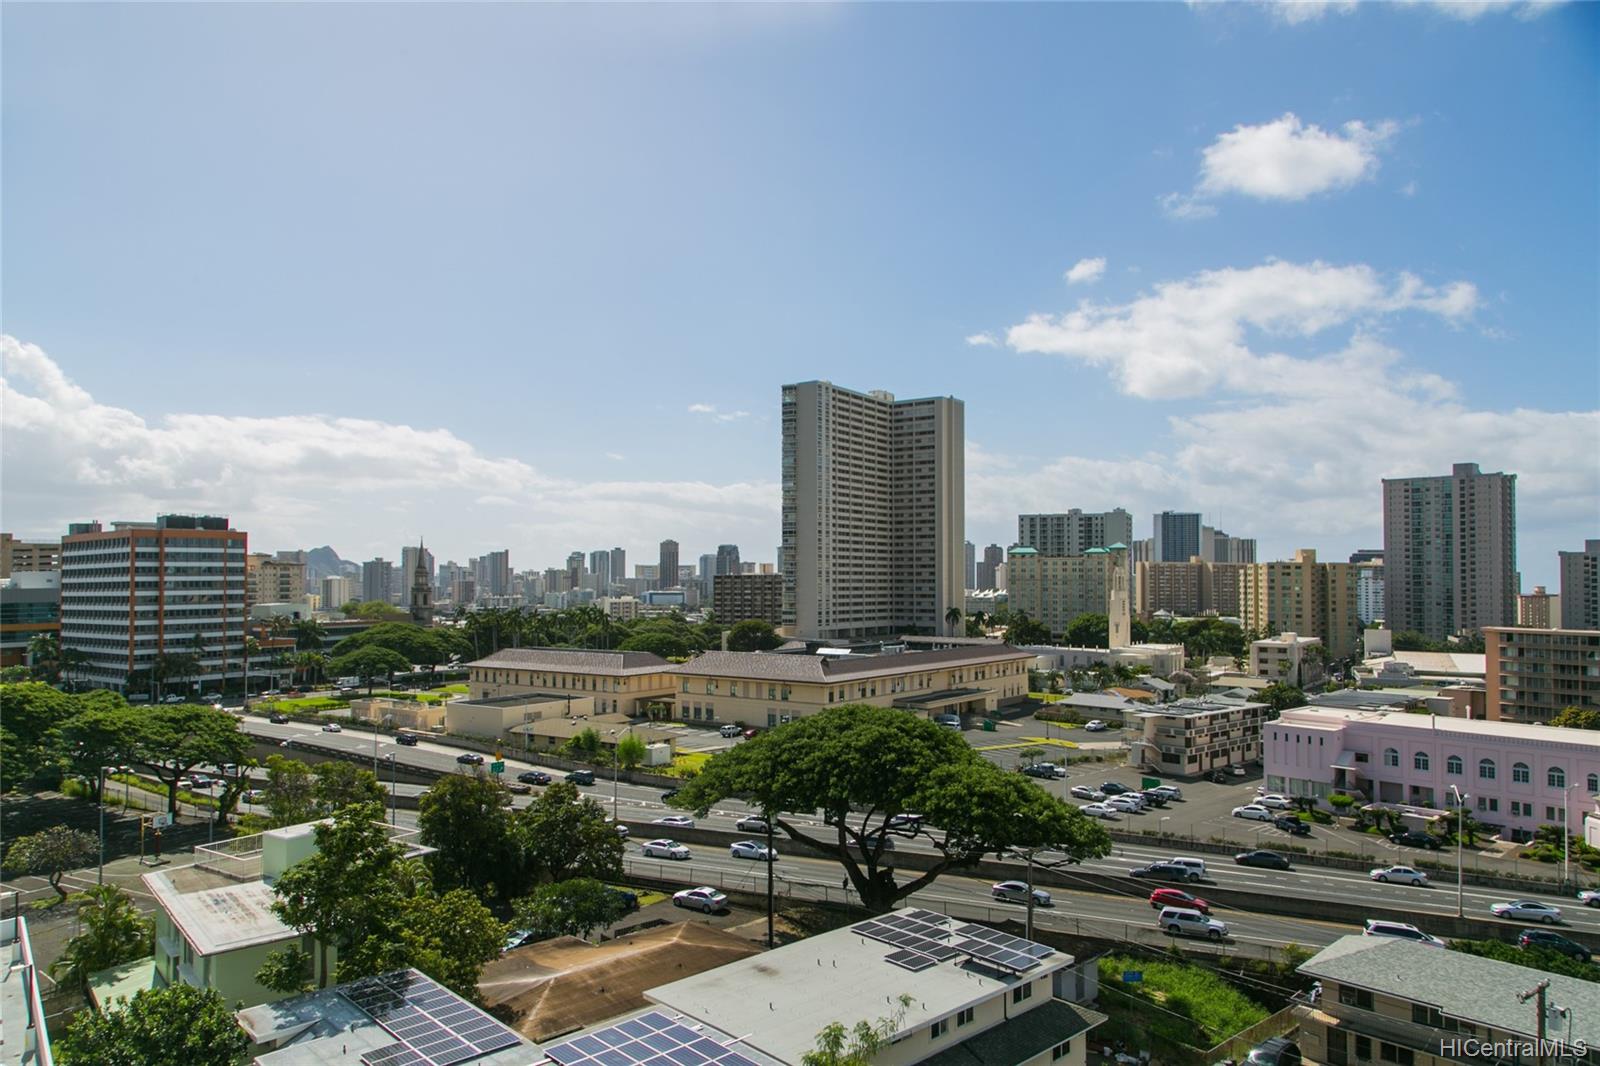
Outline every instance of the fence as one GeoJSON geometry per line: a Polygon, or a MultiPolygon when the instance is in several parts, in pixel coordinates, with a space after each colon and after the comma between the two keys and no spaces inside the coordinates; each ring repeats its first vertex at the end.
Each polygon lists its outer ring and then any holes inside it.
{"type": "Polygon", "coordinates": [[[1304,1009],[1295,1004],[1290,1004],[1252,1026],[1243,1030],[1204,1053],[1204,1062],[1213,1063],[1228,1059],[1241,1059],[1257,1044],[1268,1038],[1288,1035],[1298,1030],[1304,1009]]]}

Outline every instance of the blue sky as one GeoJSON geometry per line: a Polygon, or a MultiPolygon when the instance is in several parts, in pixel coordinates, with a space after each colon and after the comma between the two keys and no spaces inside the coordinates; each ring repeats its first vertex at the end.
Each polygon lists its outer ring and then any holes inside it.
{"type": "Polygon", "coordinates": [[[812,377],[907,395],[954,394],[967,403],[969,538],[1010,543],[1018,510],[1101,509],[1197,509],[1274,558],[1306,545],[1334,558],[1381,542],[1380,477],[1447,472],[1453,460],[1518,472],[1523,584],[1555,583],[1555,552],[1600,534],[1600,105],[1600,11],[1593,5],[1125,4],[880,6],[6,5],[3,17],[4,527],[49,535],[73,519],[146,517],[158,508],[223,510],[264,550],[331,543],[348,557],[390,556],[421,533],[448,559],[509,546],[516,568],[557,565],[569,550],[622,544],[639,563],[670,535],[690,558],[727,540],[766,560],[777,542],[778,386],[812,377]]]}

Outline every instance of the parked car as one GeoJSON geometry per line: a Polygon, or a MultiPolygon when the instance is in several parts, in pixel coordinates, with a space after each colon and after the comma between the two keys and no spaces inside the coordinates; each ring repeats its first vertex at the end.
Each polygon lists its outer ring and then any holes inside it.
{"type": "Polygon", "coordinates": [[[740,736],[742,731],[740,726],[733,724],[726,724],[719,728],[719,735],[724,738],[735,738],[740,736]]]}
{"type": "Polygon", "coordinates": [[[665,803],[670,803],[672,799],[678,795],[681,790],[676,787],[672,787],[662,792],[660,796],[661,801],[665,803]]]}
{"type": "Polygon", "coordinates": [[[1303,836],[1312,836],[1312,831],[1310,825],[1298,818],[1287,815],[1279,815],[1272,820],[1275,827],[1292,835],[1303,836]]]}
{"type": "Polygon", "coordinates": [[[1154,791],[1159,792],[1167,796],[1169,800],[1176,801],[1182,801],[1183,797],[1182,789],[1177,786],[1168,784],[1164,784],[1147,791],[1154,791]]]}
{"type": "Polygon", "coordinates": [[[957,714],[942,714],[934,717],[935,723],[943,727],[957,730],[961,730],[961,717],[957,714]]]}
{"type": "Polygon", "coordinates": [[[653,820],[652,824],[658,824],[676,828],[692,829],[696,826],[693,818],[687,815],[676,814],[661,817],[653,820]]]}
{"type": "Polygon", "coordinates": [[[778,856],[775,850],[755,841],[739,841],[730,844],[730,857],[760,861],[776,861],[778,856]]]}
{"type": "Polygon", "coordinates": [[[1290,809],[1294,803],[1288,798],[1279,794],[1268,793],[1260,796],[1256,799],[1255,804],[1271,809],[1278,810],[1290,809]]]}
{"type": "Polygon", "coordinates": [[[1297,1044],[1285,1037],[1272,1037],[1253,1047],[1244,1060],[1244,1066],[1303,1066],[1303,1056],[1297,1044]]]}
{"type": "Polygon", "coordinates": [[[709,886],[686,889],[674,893],[673,900],[675,906],[699,910],[709,915],[724,908],[727,902],[726,895],[709,886]]]}
{"type": "Polygon", "coordinates": [[[1280,853],[1264,849],[1258,849],[1234,855],[1235,862],[1241,865],[1282,870],[1288,870],[1292,868],[1289,859],[1280,853]]]}
{"type": "Polygon", "coordinates": [[[1112,781],[1102,783],[1098,788],[1108,796],[1119,795],[1131,792],[1135,790],[1129,786],[1112,781]]]}
{"type": "Polygon", "coordinates": [[[1105,792],[1083,785],[1070,787],[1069,793],[1073,798],[1085,799],[1098,802],[1107,799],[1105,792]]]}
{"type": "Polygon", "coordinates": [[[761,731],[756,727],[752,727],[745,729],[743,735],[746,740],[754,737],[761,731]]]}
{"type": "Polygon", "coordinates": [[[268,715],[269,722],[273,724],[287,724],[290,720],[287,715],[280,712],[274,712],[268,715]]]}
{"type": "Polygon", "coordinates": [[[584,770],[580,769],[569,772],[566,776],[566,780],[576,785],[585,786],[591,786],[595,784],[595,773],[591,770],[584,770]]]}
{"type": "Polygon", "coordinates": [[[1208,780],[1214,783],[1223,784],[1228,783],[1229,777],[1223,770],[1214,770],[1208,776],[1208,780]]]}
{"type": "Polygon", "coordinates": [[[1583,890],[1577,893],[1577,899],[1586,906],[1593,907],[1600,907],[1600,890],[1583,890]]]}
{"type": "Polygon", "coordinates": [[[1061,779],[1067,777],[1067,772],[1064,768],[1048,762],[1043,762],[1021,767],[1021,773],[1034,778],[1061,779]]]}
{"type": "Polygon", "coordinates": [[[1517,939],[1518,946],[1524,949],[1534,947],[1552,950],[1583,963],[1591,962],[1591,952],[1582,945],[1558,933],[1548,930],[1530,928],[1521,931],[1517,939]]]}
{"type": "Polygon", "coordinates": [[[1106,803],[1095,802],[1080,806],[1080,811],[1087,816],[1111,820],[1115,820],[1118,816],[1117,811],[1106,803]]]}
{"type": "Polygon", "coordinates": [[[639,909],[639,902],[637,894],[632,891],[608,886],[608,892],[622,907],[625,913],[631,913],[639,909]]]}
{"type": "Polygon", "coordinates": [[[470,752],[463,752],[457,756],[455,761],[459,764],[464,765],[479,766],[483,765],[485,760],[481,754],[470,752]]]}
{"type": "MultiPolygon", "coordinates": [[[[993,899],[1026,904],[1028,897],[1028,886],[1023,881],[1003,881],[990,886],[993,899]]],[[[1053,905],[1050,894],[1044,890],[1036,888],[1033,891],[1033,901],[1036,906],[1048,907],[1053,905]]]]}
{"type": "Polygon", "coordinates": [[[246,790],[241,794],[241,798],[247,803],[257,803],[263,801],[267,798],[267,792],[263,789],[252,788],[246,790]]]}
{"type": "Polygon", "coordinates": [[[536,933],[530,930],[522,929],[515,929],[510,931],[502,945],[502,954],[506,953],[536,941],[536,933]]]}
{"type": "Polygon", "coordinates": [[[184,697],[177,694],[169,694],[162,699],[162,703],[167,704],[180,704],[184,702],[184,697]]]}
{"type": "Polygon", "coordinates": [[[395,740],[398,745],[405,746],[416,746],[419,738],[416,734],[405,732],[401,732],[396,734],[395,740]]]}
{"type": "Polygon", "coordinates": [[[1370,936],[1389,936],[1411,940],[1433,946],[1442,947],[1446,946],[1444,941],[1425,932],[1413,925],[1391,921],[1369,920],[1364,924],[1363,935],[1370,936]]]}
{"type": "Polygon", "coordinates": [[[1380,882],[1408,884],[1424,887],[1428,886],[1428,879],[1426,874],[1409,866],[1395,865],[1387,867],[1372,869],[1369,874],[1370,879],[1380,882]]]}
{"type": "Polygon", "coordinates": [[[1515,900],[1491,905],[1490,910],[1496,917],[1519,920],[1535,920],[1545,924],[1555,924],[1561,921],[1561,910],[1554,906],[1526,900],[1515,900]]]}
{"type": "Polygon", "coordinates": [[[1092,732],[1106,731],[1107,727],[1106,723],[1101,720],[1091,720],[1084,725],[1085,731],[1092,732]]]}
{"type": "Polygon", "coordinates": [[[631,835],[629,828],[625,825],[619,822],[615,822],[608,817],[607,822],[613,825],[613,830],[618,837],[626,841],[631,835]]]}
{"type": "Polygon", "coordinates": [[[766,820],[760,816],[748,815],[736,821],[735,827],[738,831],[747,832],[766,833],[770,830],[766,820]]]}
{"type": "Polygon", "coordinates": [[[642,854],[648,857],[656,857],[677,860],[687,860],[692,856],[688,847],[670,839],[662,838],[645,843],[641,848],[642,854]]]}
{"type": "Polygon", "coordinates": [[[1156,862],[1131,870],[1129,877],[1186,882],[1199,879],[1188,867],[1179,864],[1164,862],[1156,862]]]}
{"type": "Polygon", "coordinates": [[[1232,817],[1250,820],[1272,821],[1275,817],[1271,810],[1258,804],[1247,804],[1232,809],[1232,817]]]}
{"type": "Polygon", "coordinates": [[[513,781],[503,784],[507,791],[514,794],[528,794],[532,792],[532,788],[528,784],[518,781],[513,781]]]}
{"type": "Polygon", "coordinates": [[[1196,910],[1209,916],[1210,904],[1205,900],[1179,889],[1169,888],[1157,888],[1150,894],[1149,901],[1152,907],[1157,909],[1169,906],[1196,910]]]}
{"type": "Polygon", "coordinates": [[[536,770],[521,771],[517,776],[517,780],[523,783],[531,785],[548,785],[552,780],[549,774],[536,770]]]}
{"type": "Polygon", "coordinates": [[[330,722],[324,724],[321,728],[322,732],[333,733],[338,733],[342,732],[342,728],[337,722],[330,722]]]}
{"type": "Polygon", "coordinates": [[[1223,923],[1196,910],[1171,906],[1162,908],[1156,924],[1167,933],[1174,936],[1181,935],[1204,937],[1214,940],[1220,940],[1228,934],[1228,927],[1223,923]]]}
{"type": "Polygon", "coordinates": [[[1431,850],[1438,850],[1441,843],[1438,837],[1426,832],[1414,830],[1407,830],[1392,834],[1387,838],[1393,843],[1404,846],[1424,848],[1431,850]]]}
{"type": "Polygon", "coordinates": [[[1114,809],[1129,813],[1136,813],[1143,810],[1143,803],[1131,795],[1120,795],[1111,797],[1105,802],[1114,809]]]}
{"type": "Polygon", "coordinates": [[[1165,807],[1169,798],[1163,793],[1151,789],[1128,794],[1132,796],[1140,798],[1148,805],[1158,807],[1165,807]]]}

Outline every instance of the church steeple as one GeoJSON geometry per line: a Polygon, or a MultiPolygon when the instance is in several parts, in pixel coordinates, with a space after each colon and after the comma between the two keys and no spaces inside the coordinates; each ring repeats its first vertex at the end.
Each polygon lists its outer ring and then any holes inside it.
{"type": "Polygon", "coordinates": [[[431,577],[426,562],[426,554],[423,540],[420,536],[410,595],[410,613],[412,622],[420,626],[428,626],[432,624],[433,612],[431,597],[431,577]]]}

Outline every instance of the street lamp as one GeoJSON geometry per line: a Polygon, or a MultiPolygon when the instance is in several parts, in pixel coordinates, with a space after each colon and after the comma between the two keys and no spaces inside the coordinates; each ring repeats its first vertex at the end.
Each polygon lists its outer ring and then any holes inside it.
{"type": "Polygon", "coordinates": [[[1463,845],[1465,802],[1469,797],[1462,794],[1457,786],[1453,784],[1448,787],[1454,796],[1458,812],[1457,849],[1458,871],[1457,918],[1464,918],[1463,895],[1464,878],[1463,873],[1463,845]]]}
{"type": "Polygon", "coordinates": [[[388,752],[385,757],[390,766],[391,770],[390,819],[392,825],[397,824],[396,816],[397,776],[397,761],[395,752],[388,752]]]}

